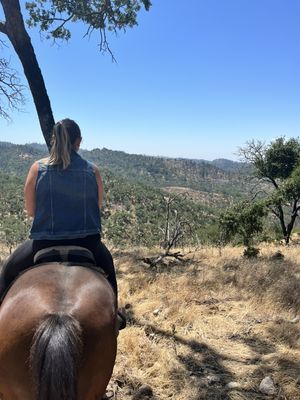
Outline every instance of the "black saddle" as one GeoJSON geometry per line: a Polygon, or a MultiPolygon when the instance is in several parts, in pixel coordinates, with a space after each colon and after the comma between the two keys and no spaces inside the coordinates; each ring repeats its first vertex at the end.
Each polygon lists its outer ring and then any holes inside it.
{"type": "Polygon", "coordinates": [[[96,266],[96,262],[94,257],[91,251],[85,248],[78,246],[54,246],[39,250],[34,257],[34,266],[43,263],[53,262],[72,263],[76,263],[85,266],[96,266]]]}
{"type": "Polygon", "coordinates": [[[96,265],[95,259],[91,251],[85,248],[78,246],[55,246],[42,249],[37,252],[34,257],[34,265],[27,268],[19,273],[8,286],[2,294],[0,300],[0,304],[2,303],[8,291],[18,278],[24,274],[29,270],[39,267],[43,264],[54,263],[60,263],[67,266],[80,266],[94,270],[103,275],[107,278],[107,275],[101,267],[96,265]]]}

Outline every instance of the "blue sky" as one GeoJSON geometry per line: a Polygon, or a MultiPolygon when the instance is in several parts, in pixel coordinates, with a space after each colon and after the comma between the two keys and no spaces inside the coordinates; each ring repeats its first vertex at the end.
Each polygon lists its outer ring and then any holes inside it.
{"type": "MultiPolygon", "coordinates": [[[[221,157],[235,159],[238,147],[243,146],[248,140],[257,139],[268,142],[282,135],[298,137],[300,130],[300,2],[295,0],[154,0],[150,12],[139,13],[139,26],[110,39],[110,44],[118,63],[112,63],[109,53],[103,56],[97,49],[98,38],[96,33],[90,40],[82,39],[84,31],[80,24],[72,25],[73,38],[68,42],[57,46],[46,40],[41,41],[38,31],[29,30],[44,77],[56,120],[66,117],[74,118],[81,127],[84,141],[82,147],[90,149],[97,147],[143,154],[206,159],[210,160],[221,157]]],[[[0,119],[0,139],[16,143],[43,142],[36,114],[29,91],[23,113],[12,113],[12,124],[0,119]]],[[[4,53],[10,57],[14,66],[23,73],[11,49],[7,49],[4,53]]]]}

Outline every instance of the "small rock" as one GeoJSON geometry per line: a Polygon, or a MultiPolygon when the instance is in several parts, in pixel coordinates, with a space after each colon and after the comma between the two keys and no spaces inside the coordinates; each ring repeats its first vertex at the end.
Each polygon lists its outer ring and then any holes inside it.
{"type": "Polygon", "coordinates": [[[146,384],[142,384],[136,392],[134,396],[134,399],[136,400],[145,399],[149,399],[153,397],[153,392],[152,387],[146,384]]]}
{"type": "Polygon", "coordinates": [[[236,382],[232,381],[234,382],[230,382],[226,384],[226,388],[231,389],[239,388],[241,387],[240,383],[236,382]]]}
{"type": "MultiPolygon", "coordinates": [[[[200,378],[202,379],[197,380],[197,384],[199,388],[207,388],[209,385],[206,379],[204,378],[200,378]]],[[[195,383],[196,382],[193,378],[193,382],[195,383]]]]}
{"type": "Polygon", "coordinates": [[[114,392],[111,390],[110,390],[106,392],[102,399],[103,400],[113,399],[114,397],[114,392]]]}
{"type": "Polygon", "coordinates": [[[203,377],[199,378],[195,376],[191,376],[192,380],[193,381],[201,388],[206,388],[210,386],[214,385],[220,382],[220,378],[218,376],[211,374],[203,377]]]}
{"type": "Polygon", "coordinates": [[[259,388],[260,392],[261,392],[268,395],[272,395],[276,394],[277,391],[272,379],[270,376],[266,376],[261,382],[259,388]]]}
{"type": "Polygon", "coordinates": [[[153,311],[153,315],[156,316],[158,316],[160,314],[161,310],[160,309],[156,309],[153,311]]]}
{"type": "Polygon", "coordinates": [[[298,323],[300,321],[300,317],[298,314],[296,317],[289,321],[289,322],[295,324],[293,323],[298,323]]]}
{"type": "Polygon", "coordinates": [[[220,382],[220,378],[218,376],[214,375],[207,375],[206,378],[209,385],[212,385],[216,383],[220,382]]]}

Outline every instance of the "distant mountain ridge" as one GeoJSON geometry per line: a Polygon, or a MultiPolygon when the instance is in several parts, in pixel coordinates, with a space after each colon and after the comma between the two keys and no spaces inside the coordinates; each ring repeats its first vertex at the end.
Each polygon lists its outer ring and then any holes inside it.
{"type": "Polygon", "coordinates": [[[211,162],[213,165],[225,171],[231,172],[235,172],[241,168],[241,166],[245,166],[246,164],[244,163],[230,160],[228,159],[220,158],[212,161],[211,162]]]}
{"type": "MultiPolygon", "coordinates": [[[[219,159],[212,161],[186,159],[149,156],[144,155],[130,154],[120,151],[116,151],[105,148],[101,149],[97,148],[92,150],[81,150],[81,154],[86,158],[100,167],[100,169],[106,168],[119,175],[123,176],[127,179],[137,181],[148,185],[162,188],[176,186],[189,188],[206,192],[211,192],[222,193],[225,195],[237,195],[245,190],[240,184],[240,169],[242,163],[224,159],[219,159]]],[[[0,170],[7,173],[24,176],[34,160],[45,157],[48,153],[46,145],[34,143],[23,145],[18,145],[6,142],[0,142],[0,170]]]]}
{"type": "MultiPolygon", "coordinates": [[[[114,153],[118,155],[124,155],[130,157],[144,157],[157,160],[157,159],[166,160],[188,161],[202,164],[204,163],[211,164],[224,171],[235,171],[240,168],[243,163],[235,161],[229,159],[221,158],[215,159],[211,161],[203,159],[198,159],[182,158],[172,157],[156,156],[142,155],[127,153],[123,151],[115,150],[111,150],[104,147],[103,149],[96,148],[92,150],[88,150],[84,149],[82,151],[88,153],[95,152],[99,151],[103,153],[107,153],[109,154],[114,153]]],[[[32,142],[34,143],[27,143],[24,145],[15,144],[10,142],[6,142],[0,141],[0,147],[9,148],[16,148],[16,146],[20,148],[26,149],[30,148],[34,149],[43,153],[47,153],[47,145],[43,144],[32,142]]]]}

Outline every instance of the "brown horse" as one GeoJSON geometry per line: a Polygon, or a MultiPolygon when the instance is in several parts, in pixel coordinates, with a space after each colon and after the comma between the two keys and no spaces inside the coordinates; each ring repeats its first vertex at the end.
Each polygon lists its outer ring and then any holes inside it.
{"type": "Polygon", "coordinates": [[[111,376],[115,360],[117,344],[117,334],[116,330],[117,308],[115,296],[105,277],[93,270],[76,266],[65,266],[59,263],[50,263],[27,271],[13,284],[0,308],[0,400],[101,400],[111,376]]]}

